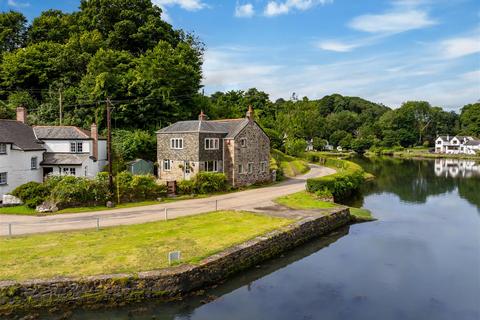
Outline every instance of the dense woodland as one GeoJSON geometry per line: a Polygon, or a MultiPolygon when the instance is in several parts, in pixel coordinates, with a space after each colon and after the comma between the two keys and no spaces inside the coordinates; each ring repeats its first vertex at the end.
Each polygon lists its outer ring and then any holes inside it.
{"type": "Polygon", "coordinates": [[[105,128],[105,102],[108,97],[113,105],[114,147],[118,155],[127,160],[137,157],[155,159],[155,130],[178,120],[195,119],[202,109],[211,119],[243,117],[249,104],[254,107],[258,121],[270,137],[274,147],[295,154],[305,147],[305,140],[313,139],[315,148],[320,149],[328,142],[333,145],[360,151],[373,147],[431,146],[437,134],[466,134],[480,137],[480,102],[463,106],[460,114],[449,112],[423,101],[405,102],[400,108],[394,109],[356,97],[345,97],[338,94],[328,95],[319,100],[299,99],[295,94],[285,93],[291,99],[271,101],[268,94],[253,88],[246,91],[217,92],[208,97],[202,94],[202,67],[204,46],[196,36],[175,29],[162,19],[162,11],[148,0],[82,0],[78,11],[70,14],[55,10],[46,11],[29,23],[21,13],[12,11],[0,13],[0,118],[13,118],[16,105],[25,105],[29,111],[29,121],[33,124],[59,124],[60,105],[62,105],[63,124],[88,128],[93,121],[105,128]]]}

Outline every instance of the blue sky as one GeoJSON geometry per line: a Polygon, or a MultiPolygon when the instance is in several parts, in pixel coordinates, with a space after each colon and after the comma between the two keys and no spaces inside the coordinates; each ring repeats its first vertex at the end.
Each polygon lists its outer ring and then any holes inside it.
{"type": "MultiPolygon", "coordinates": [[[[247,0],[230,1],[198,0],[152,0],[164,9],[166,19],[176,27],[195,33],[205,43],[204,82],[206,92],[256,87],[269,93],[272,99],[290,97],[294,91],[301,97],[318,98],[331,93],[358,96],[394,107],[407,100],[427,100],[436,105],[455,110],[462,105],[480,100],[480,2],[473,0],[390,0],[386,1],[358,0],[247,0]]],[[[14,9],[23,12],[30,20],[48,7],[72,11],[78,7],[79,0],[0,0],[0,10],[14,9]]]]}

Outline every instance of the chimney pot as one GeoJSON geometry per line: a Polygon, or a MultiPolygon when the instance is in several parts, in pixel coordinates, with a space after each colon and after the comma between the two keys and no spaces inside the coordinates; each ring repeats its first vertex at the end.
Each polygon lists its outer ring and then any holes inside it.
{"type": "Polygon", "coordinates": [[[201,112],[198,117],[199,121],[205,121],[207,120],[207,116],[206,115],[203,111],[202,109],[201,112]]]}
{"type": "Polygon", "coordinates": [[[250,105],[249,104],[248,110],[246,114],[247,119],[249,119],[251,121],[255,120],[254,119],[254,111],[252,106],[250,105]]]}
{"type": "Polygon", "coordinates": [[[25,108],[26,107],[20,106],[16,108],[16,120],[25,124],[27,124],[27,109],[25,108]]]}

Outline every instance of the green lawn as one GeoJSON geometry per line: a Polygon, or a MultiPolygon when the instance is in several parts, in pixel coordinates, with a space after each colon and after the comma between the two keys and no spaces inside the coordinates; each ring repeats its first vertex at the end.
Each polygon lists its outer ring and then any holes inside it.
{"type": "Polygon", "coordinates": [[[281,205],[294,209],[319,209],[332,208],[337,206],[331,202],[321,201],[317,199],[312,195],[306,191],[302,191],[289,195],[285,196],[275,199],[275,202],[281,205]]]}
{"type": "MultiPolygon", "coordinates": [[[[332,208],[337,206],[335,203],[322,201],[317,199],[314,195],[305,191],[300,192],[285,196],[275,199],[276,204],[277,203],[293,209],[325,209],[332,208]]],[[[362,208],[358,208],[350,207],[350,214],[362,221],[369,221],[374,220],[373,216],[369,210],[362,208]]]]}
{"type": "Polygon", "coordinates": [[[113,227],[97,230],[52,233],[6,238],[0,238],[0,280],[21,280],[62,276],[81,276],[117,273],[132,273],[163,268],[168,266],[167,254],[171,251],[181,250],[182,262],[195,263],[206,257],[232,246],[286,225],[290,224],[292,220],[245,212],[225,211],[219,211],[165,221],[134,225],[113,227]]]}

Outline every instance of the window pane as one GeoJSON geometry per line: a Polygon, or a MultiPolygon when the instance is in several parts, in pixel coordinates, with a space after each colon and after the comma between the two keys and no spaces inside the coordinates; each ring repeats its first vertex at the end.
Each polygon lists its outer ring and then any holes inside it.
{"type": "Polygon", "coordinates": [[[70,148],[71,152],[76,152],[76,144],[74,143],[70,143],[70,148]]]}
{"type": "Polygon", "coordinates": [[[82,142],[78,142],[77,145],[77,152],[83,152],[83,144],[82,142]]]}

